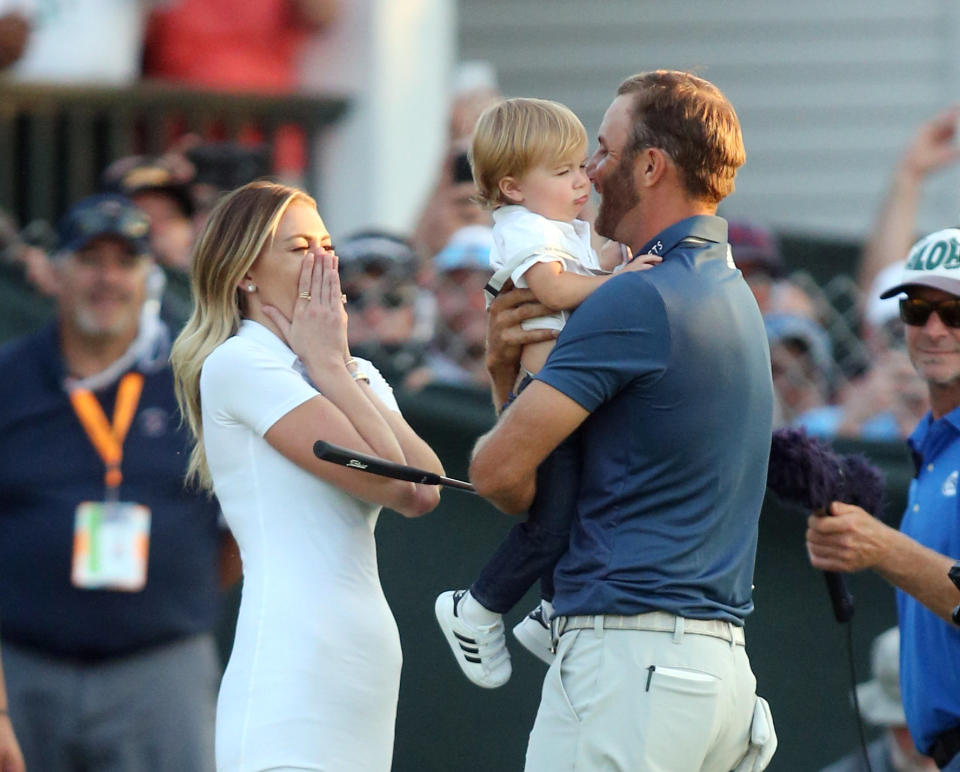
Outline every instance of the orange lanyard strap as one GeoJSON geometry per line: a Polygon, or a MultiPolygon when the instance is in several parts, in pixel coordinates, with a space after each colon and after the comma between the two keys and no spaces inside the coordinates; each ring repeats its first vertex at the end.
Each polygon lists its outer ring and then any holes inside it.
{"type": "Polygon", "coordinates": [[[117,392],[113,415],[112,424],[108,423],[106,416],[100,404],[92,392],[86,389],[73,389],[69,394],[71,404],[88,437],[107,467],[105,478],[106,486],[110,489],[117,489],[122,481],[121,465],[123,454],[123,443],[137,409],[142,391],[144,380],[142,373],[130,372],[121,379],[117,392]]]}

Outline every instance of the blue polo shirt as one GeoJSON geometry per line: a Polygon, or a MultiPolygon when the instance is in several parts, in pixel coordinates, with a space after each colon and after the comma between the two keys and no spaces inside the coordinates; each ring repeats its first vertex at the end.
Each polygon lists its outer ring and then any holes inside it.
{"type": "Polygon", "coordinates": [[[751,292],[730,257],[725,220],[700,215],[681,221],[661,233],[640,251],[661,254],[664,262],[650,271],[625,273],[602,285],[572,315],[537,378],[564,393],[591,413],[582,426],[582,475],[569,549],[556,568],[554,605],[558,614],[634,614],[659,609],[690,618],[720,618],[739,624],[752,609],[751,591],[760,511],[765,488],[772,426],[773,394],[768,346],[762,318],[751,292]]]}
{"type": "MultiPolygon", "coordinates": [[[[219,598],[217,565],[220,538],[217,501],[184,490],[183,481],[188,456],[187,435],[180,425],[169,364],[146,374],[142,395],[124,445],[120,499],[146,505],[152,511],[146,586],[140,593],[77,589],[70,584],[75,511],[79,502],[104,500],[104,465],[78,421],[61,386],[64,374],[54,325],[32,335],[0,347],[0,526],[0,633],[3,639],[55,656],[94,660],[128,653],[194,633],[212,630],[219,598]]],[[[112,416],[116,384],[96,394],[107,416],[112,416]]]]}
{"type": "MultiPolygon", "coordinates": [[[[896,593],[900,631],[900,681],[903,706],[912,738],[920,752],[929,753],[936,737],[945,731],[960,726],[960,630],[937,616],[910,595],[898,589],[896,593]]],[[[960,407],[935,421],[929,413],[921,421],[908,440],[917,466],[917,473],[910,486],[907,507],[899,530],[926,547],[955,559],[960,559],[960,508],[958,504],[958,478],[960,474],[960,407]]]]}

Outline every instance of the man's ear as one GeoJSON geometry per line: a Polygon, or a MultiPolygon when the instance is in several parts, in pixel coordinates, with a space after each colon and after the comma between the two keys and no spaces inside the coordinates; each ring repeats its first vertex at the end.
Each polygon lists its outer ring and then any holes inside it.
{"type": "Polygon", "coordinates": [[[509,201],[515,204],[522,204],[524,199],[523,192],[519,189],[517,180],[511,176],[506,176],[501,179],[498,186],[501,194],[509,201]]]}
{"type": "Polygon", "coordinates": [[[651,147],[644,149],[638,153],[634,160],[634,174],[637,187],[653,187],[662,180],[672,165],[672,161],[664,151],[658,148],[651,147]]]}

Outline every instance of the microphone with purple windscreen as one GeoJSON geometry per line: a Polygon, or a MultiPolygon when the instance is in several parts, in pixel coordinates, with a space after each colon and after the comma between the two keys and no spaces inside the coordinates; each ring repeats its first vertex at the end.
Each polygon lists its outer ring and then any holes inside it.
{"type": "MultiPolygon", "coordinates": [[[[776,429],[772,437],[767,486],[782,500],[802,505],[810,510],[827,510],[831,501],[840,501],[858,506],[876,516],[880,516],[884,495],[884,480],[881,472],[861,454],[837,454],[827,442],[809,436],[801,429],[776,429]]],[[[854,610],[853,599],[843,574],[828,571],[824,573],[836,620],[841,623],[850,621],[854,610]]]]}

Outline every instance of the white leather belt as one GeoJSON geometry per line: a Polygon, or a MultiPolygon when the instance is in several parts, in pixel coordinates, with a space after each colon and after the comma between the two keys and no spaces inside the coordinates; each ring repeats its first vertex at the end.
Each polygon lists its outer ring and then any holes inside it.
{"type": "Polygon", "coordinates": [[[569,630],[588,629],[612,629],[667,632],[677,635],[687,634],[704,635],[719,638],[737,645],[745,645],[744,628],[724,620],[716,619],[695,619],[680,617],[664,611],[655,611],[634,615],[585,615],[561,616],[554,619],[557,638],[569,630]]]}

